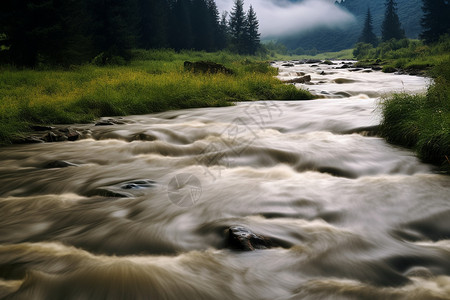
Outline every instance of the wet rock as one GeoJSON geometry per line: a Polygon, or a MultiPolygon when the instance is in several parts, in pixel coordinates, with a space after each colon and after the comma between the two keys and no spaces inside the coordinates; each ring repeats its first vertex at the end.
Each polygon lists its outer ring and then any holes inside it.
{"type": "Polygon", "coordinates": [[[152,187],[156,185],[156,182],[151,180],[135,180],[137,181],[133,181],[127,182],[122,184],[121,188],[124,189],[135,189],[148,188],[152,187]]]}
{"type": "Polygon", "coordinates": [[[87,194],[88,197],[97,196],[115,198],[132,198],[134,194],[122,192],[106,188],[97,188],[87,194]]]}
{"type": "Polygon", "coordinates": [[[313,64],[313,65],[310,66],[312,67],[318,67],[318,65],[317,64],[313,64]]]}
{"type": "Polygon", "coordinates": [[[322,64],[329,65],[335,65],[335,63],[334,63],[329,60],[324,60],[326,61],[321,62],[322,64]]]}
{"type": "Polygon", "coordinates": [[[108,186],[104,186],[96,188],[93,190],[88,192],[87,196],[91,197],[92,196],[97,196],[119,198],[129,198],[145,194],[147,188],[151,188],[156,186],[156,182],[152,180],[144,179],[134,180],[130,181],[122,182],[108,186]]]}
{"type": "Polygon", "coordinates": [[[348,64],[344,64],[341,66],[337,68],[340,69],[346,69],[350,68],[350,65],[348,64]]]}
{"type": "Polygon", "coordinates": [[[380,66],[373,66],[371,67],[373,71],[381,71],[382,69],[382,67],[380,66]]]}
{"type": "Polygon", "coordinates": [[[323,71],[319,74],[321,75],[325,75],[327,74],[323,71]]]}
{"type": "Polygon", "coordinates": [[[104,119],[96,122],[95,125],[96,126],[106,126],[117,125],[121,125],[126,124],[125,122],[119,119],[114,119],[110,118],[108,119],[104,119]]]}
{"type": "Polygon", "coordinates": [[[290,63],[285,63],[281,65],[284,67],[294,67],[294,64],[290,63]]]}
{"type": "Polygon", "coordinates": [[[52,132],[49,132],[43,137],[44,141],[49,142],[59,142],[68,140],[67,136],[61,133],[57,132],[50,131],[52,132]]]}
{"type": "Polygon", "coordinates": [[[283,81],[286,83],[306,83],[311,81],[311,76],[309,75],[307,75],[302,77],[291,79],[292,80],[283,81]]]}
{"type": "Polygon", "coordinates": [[[248,229],[242,226],[236,225],[229,227],[228,232],[228,244],[230,248],[237,250],[248,251],[252,251],[256,249],[264,249],[271,248],[272,244],[270,240],[263,236],[254,233],[248,229]]]}
{"type": "Polygon", "coordinates": [[[354,69],[350,69],[347,71],[354,72],[361,71],[364,69],[362,68],[352,68],[354,69]]]}
{"type": "Polygon", "coordinates": [[[31,129],[35,131],[47,131],[55,129],[55,127],[49,126],[37,125],[33,125],[29,127],[31,128],[31,129]]]}
{"type": "Polygon", "coordinates": [[[297,76],[305,76],[306,74],[307,73],[301,72],[296,72],[297,76]]]}
{"type": "Polygon", "coordinates": [[[355,80],[344,78],[338,78],[332,81],[335,83],[340,84],[351,83],[355,82],[355,80]]]}
{"type": "Polygon", "coordinates": [[[111,121],[106,120],[102,120],[97,122],[96,121],[95,126],[109,126],[116,125],[111,121]]]}
{"type": "Polygon", "coordinates": [[[59,168],[74,167],[78,167],[78,165],[67,161],[59,160],[55,160],[57,161],[52,161],[45,164],[43,167],[46,168],[50,169],[51,168],[59,168]]]}
{"type": "Polygon", "coordinates": [[[71,131],[67,133],[66,136],[69,141],[75,141],[79,139],[81,135],[82,134],[77,131],[71,131]]]}
{"type": "Polygon", "coordinates": [[[235,73],[221,64],[209,61],[199,61],[195,62],[185,61],[184,63],[184,67],[185,71],[187,71],[199,73],[209,73],[213,74],[218,73],[231,74],[235,73]]]}

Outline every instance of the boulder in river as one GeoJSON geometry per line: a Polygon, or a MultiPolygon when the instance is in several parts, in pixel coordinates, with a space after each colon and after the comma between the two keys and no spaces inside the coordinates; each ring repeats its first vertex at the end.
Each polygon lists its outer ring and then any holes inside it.
{"type": "Polygon", "coordinates": [[[294,67],[294,64],[292,63],[285,63],[281,65],[284,67],[294,67]]]}
{"type": "Polygon", "coordinates": [[[228,244],[230,248],[237,250],[248,251],[252,251],[256,249],[264,249],[271,248],[272,244],[270,240],[263,236],[254,233],[248,229],[242,226],[238,225],[234,225],[229,227],[228,232],[228,244]]]}
{"type": "Polygon", "coordinates": [[[61,160],[55,160],[57,161],[52,161],[45,164],[44,167],[45,168],[51,169],[52,168],[64,168],[73,166],[74,167],[78,167],[78,165],[67,161],[61,160]]]}
{"type": "Polygon", "coordinates": [[[311,77],[310,75],[306,75],[306,76],[296,78],[285,81],[283,82],[288,83],[306,83],[311,81],[311,77]]]}

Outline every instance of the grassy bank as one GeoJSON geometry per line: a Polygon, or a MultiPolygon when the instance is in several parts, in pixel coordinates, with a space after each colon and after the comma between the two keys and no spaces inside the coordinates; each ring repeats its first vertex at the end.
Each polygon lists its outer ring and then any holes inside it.
{"type": "Polygon", "coordinates": [[[418,95],[396,94],[382,102],[381,106],[383,118],[381,129],[382,129],[382,134],[389,142],[401,145],[415,149],[421,159],[425,161],[438,165],[443,172],[450,174],[450,57],[448,56],[435,64],[431,71],[431,75],[435,78],[435,83],[429,87],[426,95],[418,95]]]}
{"type": "Polygon", "coordinates": [[[359,66],[378,64],[382,66],[384,72],[406,71],[410,73],[425,74],[442,61],[446,59],[450,52],[450,36],[443,36],[439,42],[432,45],[425,45],[422,41],[405,39],[403,40],[393,40],[381,43],[376,48],[369,44],[358,43],[353,53],[358,62],[359,66]]]}
{"type": "Polygon", "coordinates": [[[303,90],[298,90],[293,86],[284,84],[275,77],[277,70],[254,57],[245,57],[223,52],[216,53],[188,52],[177,53],[167,50],[142,51],[137,49],[133,54],[133,60],[126,66],[103,66],[85,65],[66,70],[45,69],[33,70],[20,70],[6,66],[0,67],[0,143],[9,143],[16,135],[28,131],[30,124],[66,124],[91,121],[102,116],[112,116],[158,112],[172,109],[232,105],[232,101],[270,100],[288,100],[311,99],[313,95],[303,90]],[[184,60],[196,61],[207,60],[223,64],[234,72],[234,75],[193,73],[184,70],[183,65],[184,60]]]}

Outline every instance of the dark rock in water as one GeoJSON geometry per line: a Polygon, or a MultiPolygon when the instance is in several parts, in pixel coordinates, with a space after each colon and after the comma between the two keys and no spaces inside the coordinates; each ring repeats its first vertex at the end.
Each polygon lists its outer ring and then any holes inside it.
{"type": "Polygon", "coordinates": [[[319,74],[321,75],[325,75],[327,74],[323,71],[319,74]]]}
{"type": "Polygon", "coordinates": [[[75,141],[79,139],[81,135],[78,131],[69,131],[66,135],[67,139],[70,141],[75,141]]]}
{"type": "Polygon", "coordinates": [[[72,167],[78,167],[78,165],[76,164],[71,163],[67,161],[57,160],[55,161],[49,162],[44,165],[44,168],[62,168],[74,166],[72,167]]]}
{"type": "Polygon", "coordinates": [[[295,65],[291,63],[286,63],[281,65],[284,67],[292,67],[295,65]]]}
{"type": "Polygon", "coordinates": [[[313,65],[310,66],[312,67],[318,67],[318,65],[317,64],[313,64],[313,65]]]}
{"type": "Polygon", "coordinates": [[[135,180],[137,181],[133,181],[127,182],[122,184],[121,188],[124,189],[136,189],[147,188],[152,187],[156,185],[156,182],[151,180],[135,180]]]}
{"type": "Polygon", "coordinates": [[[252,251],[256,249],[265,249],[273,247],[271,241],[267,238],[260,235],[254,233],[242,226],[235,225],[229,227],[228,232],[228,243],[230,248],[237,250],[248,251],[252,251]]]}
{"type": "Polygon", "coordinates": [[[335,63],[334,63],[329,60],[324,60],[326,61],[321,62],[322,64],[331,65],[335,65],[335,63]]]}
{"type": "Polygon", "coordinates": [[[220,64],[214,62],[208,61],[199,61],[195,62],[185,61],[184,63],[184,67],[185,71],[188,71],[202,73],[209,73],[214,74],[216,73],[233,74],[233,71],[220,64]]]}
{"type": "Polygon", "coordinates": [[[133,196],[132,194],[123,192],[119,192],[115,190],[106,188],[98,188],[88,193],[87,196],[91,197],[92,196],[97,196],[115,198],[132,198],[133,196]]]}
{"type": "Polygon", "coordinates": [[[106,126],[117,125],[121,125],[125,124],[125,122],[120,120],[110,118],[108,119],[104,119],[99,121],[95,123],[95,126],[106,126]]]}
{"type": "Polygon", "coordinates": [[[97,122],[96,121],[95,126],[109,126],[116,125],[112,122],[107,120],[102,120],[97,122]]]}
{"type": "Polygon", "coordinates": [[[31,128],[31,129],[35,131],[46,131],[55,129],[55,127],[47,126],[37,125],[33,125],[29,127],[31,128]]]}
{"type": "Polygon", "coordinates": [[[286,83],[306,83],[311,81],[311,76],[309,75],[305,75],[307,76],[291,79],[292,80],[283,81],[286,83]]]}
{"type": "Polygon", "coordinates": [[[382,69],[382,67],[378,66],[372,66],[372,68],[371,66],[372,70],[377,71],[381,71],[382,69]]]}
{"type": "Polygon", "coordinates": [[[363,68],[352,68],[354,69],[350,69],[347,71],[354,72],[363,70],[363,68]]]}
{"type": "Polygon", "coordinates": [[[341,66],[337,68],[339,69],[346,69],[350,67],[348,64],[344,64],[341,66]]]}
{"type": "Polygon", "coordinates": [[[156,186],[156,182],[151,180],[143,179],[137,180],[123,182],[115,184],[108,186],[104,186],[96,188],[93,190],[88,192],[86,196],[98,196],[120,198],[129,198],[142,195],[146,193],[146,189],[151,188],[156,186]]]}
{"type": "Polygon", "coordinates": [[[64,141],[68,140],[68,137],[65,135],[61,133],[57,132],[56,133],[52,131],[51,131],[44,136],[44,140],[47,142],[57,142],[64,141]]]}

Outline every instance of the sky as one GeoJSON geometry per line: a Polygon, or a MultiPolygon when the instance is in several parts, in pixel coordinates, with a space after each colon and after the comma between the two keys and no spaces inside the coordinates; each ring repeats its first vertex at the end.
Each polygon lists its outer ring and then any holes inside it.
{"type": "MultiPolygon", "coordinates": [[[[244,0],[245,6],[245,10],[248,10],[249,5],[252,5],[257,15],[259,21],[261,34],[262,38],[276,37],[298,33],[311,30],[317,27],[343,27],[348,26],[354,21],[354,17],[349,13],[340,9],[334,5],[334,0],[305,0],[300,2],[294,3],[284,0],[244,0]]],[[[234,0],[215,0],[220,12],[225,11],[231,11],[233,6],[234,0]]]]}

